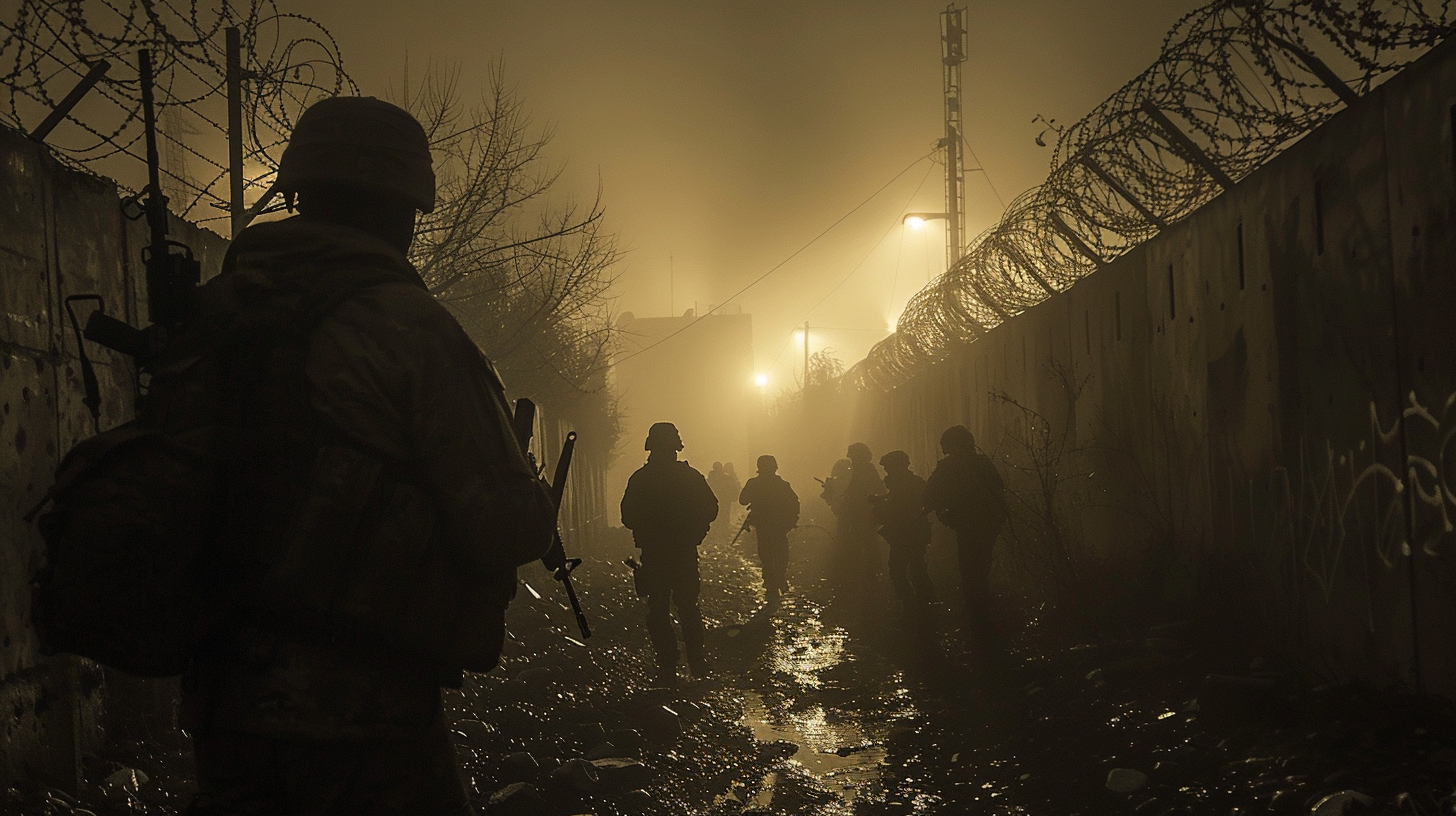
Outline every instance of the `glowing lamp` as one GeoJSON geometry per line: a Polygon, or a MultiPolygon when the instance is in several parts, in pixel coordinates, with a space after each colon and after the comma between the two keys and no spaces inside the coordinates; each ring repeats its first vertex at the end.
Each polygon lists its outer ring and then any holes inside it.
{"type": "Polygon", "coordinates": [[[767,374],[763,373],[759,373],[754,376],[754,382],[757,387],[762,388],[766,388],[769,382],[769,378],[767,374]]]}

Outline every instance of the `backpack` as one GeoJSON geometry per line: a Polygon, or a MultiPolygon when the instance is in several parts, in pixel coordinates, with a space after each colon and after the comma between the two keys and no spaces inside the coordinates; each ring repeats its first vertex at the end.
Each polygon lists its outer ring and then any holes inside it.
{"type": "Polygon", "coordinates": [[[297,410],[279,403],[306,403],[303,366],[309,333],[333,308],[358,291],[399,277],[383,270],[326,276],[308,292],[281,292],[262,276],[239,272],[236,280],[215,279],[199,291],[200,317],[181,330],[148,368],[151,378],[135,420],[82,441],[62,458],[53,487],[25,519],[32,520],[49,504],[37,523],[45,543],[46,563],[32,579],[32,617],[42,654],[72,653],[139,676],[159,677],[180,675],[203,640],[215,630],[251,577],[247,538],[255,532],[239,510],[287,489],[265,481],[242,488],[249,478],[268,472],[279,446],[259,445],[297,410]]]}

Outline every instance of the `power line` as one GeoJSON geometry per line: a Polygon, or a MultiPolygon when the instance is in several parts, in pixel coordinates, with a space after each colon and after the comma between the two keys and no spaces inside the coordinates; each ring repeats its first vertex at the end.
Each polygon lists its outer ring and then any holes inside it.
{"type": "Polygon", "coordinates": [[[648,346],[616,360],[617,363],[624,362],[650,350],[672,339],[716,312],[779,270],[883,192],[921,162],[929,158],[931,154],[925,154],[913,161],[877,190],[827,227],[804,245],[744,287],[691,322],[648,346]]]}

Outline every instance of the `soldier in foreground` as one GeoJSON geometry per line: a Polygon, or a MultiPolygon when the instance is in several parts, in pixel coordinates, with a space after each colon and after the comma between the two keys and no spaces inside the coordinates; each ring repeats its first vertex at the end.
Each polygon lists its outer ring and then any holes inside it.
{"type": "Polygon", "coordinates": [[[933,600],[933,588],[925,560],[926,551],[931,537],[930,523],[924,507],[925,480],[911,471],[909,454],[896,449],[880,457],[880,464],[885,472],[884,483],[888,493],[875,503],[876,516],[881,524],[880,533],[889,545],[888,569],[897,598],[903,609],[922,608],[933,600]]]}
{"type": "Polygon", "coordinates": [[[677,429],[672,423],[661,422],[651,425],[644,446],[649,454],[647,462],[630,477],[621,502],[622,524],[633,531],[634,543],[642,552],[642,562],[638,570],[639,592],[648,600],[646,627],[656,655],[659,683],[669,686],[676,685],[679,651],[670,613],[675,605],[690,670],[695,677],[705,677],[709,668],[704,646],[705,634],[698,599],[700,588],[697,546],[702,542],[719,511],[718,502],[702,474],[676,456],[684,447],[677,429]]]}
{"type": "Polygon", "coordinates": [[[284,340],[282,360],[298,359],[296,373],[283,363],[257,394],[238,395],[241,415],[262,428],[258,449],[241,451],[220,522],[238,585],[232,608],[183,681],[184,723],[193,735],[200,786],[191,814],[471,813],[441,706],[440,687],[460,685],[462,669],[487,671],[498,659],[517,566],[541,557],[551,540],[555,509],[514,438],[501,382],[469,337],[429,292],[405,255],[414,237],[416,213],[434,206],[434,178],[426,133],[406,111],[374,98],[332,98],[305,111],[280,162],[277,186],[299,215],[247,228],[231,245],[222,274],[202,290],[203,321],[226,315],[227,304],[273,298],[299,311],[297,333],[284,340]]]}
{"type": "Polygon", "coordinates": [[[739,503],[749,507],[748,523],[755,531],[762,572],[766,600],[770,608],[776,607],[782,594],[787,592],[788,534],[797,524],[800,511],[799,499],[789,483],[777,474],[777,460],[771,455],[762,455],[757,460],[758,475],[749,479],[738,497],[739,503]]]}
{"type": "Polygon", "coordinates": [[[946,429],[941,438],[941,446],[945,456],[937,465],[926,485],[924,503],[956,536],[962,589],[974,647],[989,653],[999,652],[1000,644],[992,622],[989,577],[996,541],[1009,516],[1004,484],[993,462],[978,450],[972,433],[962,424],[946,429]]]}

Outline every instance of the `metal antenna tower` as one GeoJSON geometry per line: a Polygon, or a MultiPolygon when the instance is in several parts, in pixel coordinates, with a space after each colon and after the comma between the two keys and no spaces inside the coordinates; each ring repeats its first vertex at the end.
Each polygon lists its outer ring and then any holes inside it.
{"type": "Polygon", "coordinates": [[[947,271],[960,260],[963,250],[965,190],[964,175],[964,152],[962,134],[961,66],[967,59],[968,40],[965,21],[966,10],[949,5],[941,15],[941,33],[946,132],[944,138],[946,173],[945,187],[947,222],[947,271]]]}

